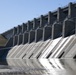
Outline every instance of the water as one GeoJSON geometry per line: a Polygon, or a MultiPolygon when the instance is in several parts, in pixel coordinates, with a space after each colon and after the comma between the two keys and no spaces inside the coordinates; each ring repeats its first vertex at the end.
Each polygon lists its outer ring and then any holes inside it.
{"type": "Polygon", "coordinates": [[[14,59],[8,59],[6,60],[1,60],[0,65],[0,75],[76,75],[76,59],[20,59],[22,60],[14,59]]]}

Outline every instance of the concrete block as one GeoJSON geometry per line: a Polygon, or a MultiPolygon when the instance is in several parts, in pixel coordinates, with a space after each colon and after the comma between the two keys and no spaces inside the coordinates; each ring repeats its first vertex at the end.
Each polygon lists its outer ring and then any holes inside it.
{"type": "Polygon", "coordinates": [[[13,29],[13,36],[17,34],[17,28],[15,26],[13,29]]]}
{"type": "Polygon", "coordinates": [[[23,34],[19,34],[21,35],[18,35],[18,44],[17,42],[18,45],[22,44],[23,40],[23,34]]]}
{"type": "Polygon", "coordinates": [[[29,33],[27,32],[26,31],[23,35],[23,44],[26,44],[28,41],[29,33]]]}
{"type": "Polygon", "coordinates": [[[75,22],[71,19],[66,19],[63,23],[63,35],[62,33],[63,37],[71,36],[69,35],[75,34],[75,22]]]}
{"type": "Polygon", "coordinates": [[[35,42],[37,42],[42,39],[43,35],[43,29],[42,28],[38,28],[35,32],[35,42]]]}
{"type": "Polygon", "coordinates": [[[26,30],[27,32],[27,24],[23,23],[22,26],[22,32],[23,34],[26,30]]]}
{"type": "Polygon", "coordinates": [[[14,35],[16,36],[13,36],[13,46],[17,45],[18,39],[18,35],[14,35]]]}
{"type": "Polygon", "coordinates": [[[44,41],[51,37],[52,28],[49,26],[47,26],[43,28],[43,41],[44,41]]]}
{"type": "Polygon", "coordinates": [[[33,23],[32,23],[29,21],[28,20],[27,27],[27,31],[31,31],[29,30],[33,29],[33,23]]]}
{"type": "Polygon", "coordinates": [[[28,44],[29,43],[30,43],[34,41],[35,39],[35,31],[33,30],[29,32],[28,44]]]}
{"type": "Polygon", "coordinates": [[[62,24],[58,23],[54,23],[52,26],[52,39],[55,39],[61,36],[62,32],[62,24]]]}

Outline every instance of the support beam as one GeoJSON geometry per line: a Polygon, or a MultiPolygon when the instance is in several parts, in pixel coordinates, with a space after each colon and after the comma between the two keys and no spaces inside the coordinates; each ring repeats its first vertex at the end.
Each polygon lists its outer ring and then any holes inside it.
{"type": "Polygon", "coordinates": [[[23,33],[22,32],[22,26],[18,25],[17,30],[17,34],[23,33]]]}
{"type": "Polygon", "coordinates": [[[27,24],[23,23],[22,26],[22,32],[23,34],[26,30],[27,32],[27,24]]]}
{"type": "Polygon", "coordinates": [[[71,19],[66,19],[63,23],[63,35],[62,33],[63,37],[71,36],[69,35],[75,34],[75,22],[71,19]]]}
{"type": "Polygon", "coordinates": [[[76,9],[74,5],[75,4],[69,3],[68,12],[68,16],[72,18],[76,17],[76,9]]]}
{"type": "Polygon", "coordinates": [[[38,28],[35,32],[35,42],[37,42],[42,39],[43,33],[43,29],[42,28],[38,28]]]}
{"type": "Polygon", "coordinates": [[[29,36],[28,43],[30,43],[34,41],[35,39],[35,31],[33,30],[29,32],[29,36]]]}
{"type": "Polygon", "coordinates": [[[13,29],[13,36],[17,34],[17,28],[15,26],[13,29]]]}
{"type": "Polygon", "coordinates": [[[27,27],[27,31],[31,31],[29,30],[33,29],[33,24],[29,21],[28,20],[27,27]]]}
{"type": "Polygon", "coordinates": [[[56,19],[50,11],[48,14],[48,25],[52,25],[56,19]]]}
{"type": "Polygon", "coordinates": [[[15,35],[13,38],[13,46],[17,45],[18,39],[18,35],[15,35]]]}
{"type": "Polygon", "coordinates": [[[23,40],[23,34],[19,34],[21,35],[18,35],[18,44],[17,42],[18,45],[22,44],[23,40]]]}
{"type": "Polygon", "coordinates": [[[28,32],[25,32],[23,35],[23,44],[26,44],[28,41],[28,32]]]}
{"type": "Polygon", "coordinates": [[[40,21],[40,27],[44,27],[46,25],[46,21],[44,16],[42,15],[41,14],[40,21]]]}
{"type": "Polygon", "coordinates": [[[52,39],[55,39],[61,36],[62,32],[62,24],[60,23],[54,23],[52,26],[52,39]]]}
{"type": "Polygon", "coordinates": [[[47,26],[43,28],[43,41],[48,40],[46,39],[51,38],[51,34],[52,30],[50,26],[47,26]]]}
{"type": "Polygon", "coordinates": [[[34,18],[33,23],[33,29],[37,29],[38,28],[40,23],[38,21],[36,18],[34,18]]]}
{"type": "Polygon", "coordinates": [[[57,20],[58,22],[63,21],[66,17],[66,16],[63,12],[63,10],[59,7],[57,11],[57,20]]]}

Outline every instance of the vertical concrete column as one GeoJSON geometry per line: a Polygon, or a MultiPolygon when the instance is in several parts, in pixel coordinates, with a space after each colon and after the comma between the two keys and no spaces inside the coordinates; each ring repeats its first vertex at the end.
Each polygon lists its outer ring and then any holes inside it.
{"type": "Polygon", "coordinates": [[[23,34],[26,30],[27,32],[27,24],[23,23],[22,26],[22,32],[23,34]]]}
{"type": "Polygon", "coordinates": [[[28,41],[29,33],[27,32],[26,31],[23,35],[23,44],[26,44],[28,41]]]}
{"type": "Polygon", "coordinates": [[[15,26],[13,29],[13,36],[17,34],[17,28],[15,26]]]}
{"type": "Polygon", "coordinates": [[[28,20],[27,27],[27,31],[31,31],[29,30],[33,29],[33,24],[29,21],[28,20]]]}
{"type": "Polygon", "coordinates": [[[66,19],[65,21],[64,19],[63,26],[63,37],[65,37],[69,36],[73,34],[75,34],[75,24],[74,20],[70,19],[66,19]]]}
{"type": "Polygon", "coordinates": [[[43,33],[43,29],[41,28],[37,28],[39,29],[35,30],[35,42],[37,42],[42,39],[43,33]]]}
{"type": "Polygon", "coordinates": [[[46,23],[45,18],[42,14],[40,18],[40,27],[44,27],[46,23]]]}
{"type": "Polygon", "coordinates": [[[17,44],[19,45],[22,44],[23,40],[23,34],[19,34],[18,36],[18,40],[17,44]]]}
{"type": "Polygon", "coordinates": [[[18,39],[18,35],[15,35],[13,38],[13,46],[17,45],[18,39]]]}
{"type": "Polygon", "coordinates": [[[57,11],[57,19],[59,22],[64,20],[66,17],[66,16],[63,12],[63,10],[59,7],[57,11]]]}
{"type": "Polygon", "coordinates": [[[48,40],[46,39],[51,38],[51,36],[52,28],[49,26],[47,26],[43,28],[43,41],[48,40]]]}
{"type": "Polygon", "coordinates": [[[62,34],[62,24],[60,23],[54,23],[52,26],[52,39],[55,39],[61,36],[62,34]]]}
{"type": "Polygon", "coordinates": [[[34,41],[35,39],[35,31],[33,30],[29,32],[28,44],[29,43],[30,43],[34,41]]]}
{"type": "Polygon", "coordinates": [[[60,8],[58,8],[57,13],[57,22],[54,22],[53,26],[52,24],[52,39],[54,39],[60,37],[62,34],[62,30],[63,24],[62,23],[63,21],[66,17],[66,15],[64,14],[62,9],[60,8]]]}
{"type": "Polygon", "coordinates": [[[17,30],[17,34],[23,33],[22,32],[22,27],[19,25],[18,24],[17,30]]]}
{"type": "Polygon", "coordinates": [[[76,17],[76,9],[74,5],[75,4],[69,3],[68,12],[68,16],[72,18],[75,17],[76,17]]]}
{"type": "Polygon", "coordinates": [[[33,23],[33,29],[37,29],[39,26],[39,24],[36,18],[34,18],[33,23]]]}
{"type": "Polygon", "coordinates": [[[52,25],[56,19],[50,11],[48,14],[48,25],[52,25]]]}

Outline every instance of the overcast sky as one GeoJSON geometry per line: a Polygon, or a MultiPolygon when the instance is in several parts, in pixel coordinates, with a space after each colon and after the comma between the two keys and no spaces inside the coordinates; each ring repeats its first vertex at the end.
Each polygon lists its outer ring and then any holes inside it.
{"type": "Polygon", "coordinates": [[[41,15],[47,14],[49,10],[50,11],[53,11],[57,9],[58,7],[62,7],[66,5],[68,5],[69,2],[75,2],[76,0],[0,0],[0,33],[2,33],[8,30],[9,29],[13,28],[15,26],[20,25],[24,22],[25,24],[28,20],[32,20],[32,19],[40,16],[41,15]]]}

